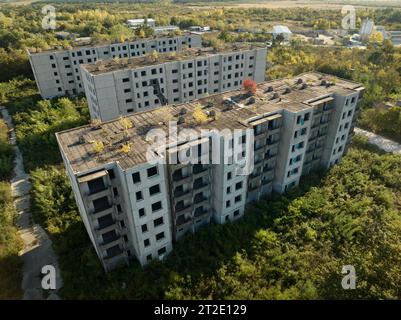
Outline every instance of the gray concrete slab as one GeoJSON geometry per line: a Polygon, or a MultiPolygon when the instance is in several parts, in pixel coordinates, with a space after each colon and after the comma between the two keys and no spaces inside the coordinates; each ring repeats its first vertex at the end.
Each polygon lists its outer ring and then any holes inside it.
{"type": "Polygon", "coordinates": [[[401,154],[401,144],[376,134],[359,128],[355,128],[354,130],[356,134],[359,134],[368,138],[369,143],[374,145],[381,149],[382,150],[389,153],[401,154]]]}

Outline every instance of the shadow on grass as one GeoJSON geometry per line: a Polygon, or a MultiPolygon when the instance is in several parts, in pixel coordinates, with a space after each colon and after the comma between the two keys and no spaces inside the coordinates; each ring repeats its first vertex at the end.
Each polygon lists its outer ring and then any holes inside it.
{"type": "Polygon", "coordinates": [[[0,257],[0,300],[9,299],[21,299],[23,295],[22,288],[21,290],[22,274],[21,270],[22,268],[22,262],[20,258],[16,252],[14,253],[9,253],[4,256],[0,257]]]}

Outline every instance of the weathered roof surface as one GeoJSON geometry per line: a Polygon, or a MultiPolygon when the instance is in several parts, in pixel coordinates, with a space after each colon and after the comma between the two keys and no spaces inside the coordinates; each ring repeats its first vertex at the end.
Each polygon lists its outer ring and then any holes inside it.
{"type": "Polygon", "coordinates": [[[316,100],[326,101],[326,98],[335,92],[340,92],[344,94],[350,94],[363,87],[357,83],[318,73],[310,72],[295,77],[269,81],[259,85],[256,92],[253,96],[246,95],[243,90],[236,90],[209,96],[193,102],[157,108],[152,110],[134,114],[124,118],[130,121],[133,127],[124,132],[123,124],[120,119],[102,123],[96,131],[89,125],[64,131],[57,134],[58,140],[65,155],[75,172],[83,172],[113,162],[118,161],[122,168],[129,168],[147,161],[146,155],[150,143],[146,141],[146,134],[150,129],[159,128],[168,133],[168,121],[177,121],[180,116],[184,118],[185,122],[178,125],[178,129],[189,128],[199,132],[203,129],[215,129],[219,130],[228,129],[245,129],[250,119],[263,114],[270,115],[280,113],[284,110],[295,112],[314,107],[316,100]],[[205,113],[215,112],[217,118],[204,124],[196,124],[193,118],[193,111],[198,104],[202,106],[205,113]],[[94,153],[94,141],[102,141],[105,149],[98,154],[94,153]],[[130,143],[130,150],[127,154],[121,151],[121,146],[125,143],[130,143]],[[227,110],[227,98],[235,102],[232,109],[227,110]],[[185,108],[187,114],[181,116],[180,111],[185,108]],[[322,85],[323,80],[332,85],[322,85]]]}
{"type": "Polygon", "coordinates": [[[279,25],[275,25],[277,26],[273,26],[273,33],[279,34],[283,33],[287,33],[291,34],[292,33],[287,26],[279,25]]]}
{"type": "Polygon", "coordinates": [[[142,67],[150,65],[156,65],[168,62],[173,62],[185,60],[192,60],[198,57],[206,57],[218,54],[236,52],[253,49],[254,48],[262,48],[266,46],[251,44],[237,44],[233,45],[227,45],[217,49],[212,47],[192,48],[185,49],[178,52],[163,53],[159,53],[155,60],[151,55],[140,56],[127,58],[115,59],[100,60],[92,64],[82,64],[81,67],[82,67],[92,74],[100,74],[125,69],[129,69],[137,67],[142,67]]]}
{"type": "MultiPolygon", "coordinates": [[[[141,18],[138,18],[134,19],[129,19],[128,18],[127,23],[144,23],[145,21],[145,19],[141,18]]],[[[155,20],[151,18],[148,18],[147,21],[150,22],[155,22],[155,20]]]]}
{"type": "Polygon", "coordinates": [[[110,45],[128,45],[134,42],[143,42],[155,40],[171,39],[176,38],[188,36],[195,33],[190,32],[186,32],[181,35],[173,35],[167,34],[162,36],[158,35],[153,35],[145,38],[141,38],[136,36],[123,42],[120,42],[108,40],[100,40],[89,37],[90,38],[89,42],[85,43],[77,42],[73,43],[71,48],[64,48],[61,46],[56,46],[46,49],[41,49],[39,52],[37,49],[33,48],[28,49],[28,52],[33,55],[42,53],[47,52],[60,52],[80,49],[87,48],[98,47],[110,45]]]}

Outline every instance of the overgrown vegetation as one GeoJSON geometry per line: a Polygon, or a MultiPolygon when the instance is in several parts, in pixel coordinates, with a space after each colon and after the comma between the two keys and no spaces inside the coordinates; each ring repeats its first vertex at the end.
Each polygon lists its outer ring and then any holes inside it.
{"type": "MultiPolygon", "coordinates": [[[[39,100],[32,107],[26,108],[26,110],[15,113],[13,119],[16,129],[17,140],[24,158],[24,166],[28,171],[40,166],[60,163],[61,159],[55,135],[56,132],[86,124],[89,118],[87,104],[85,98],[76,98],[74,99],[64,98],[52,100],[39,100]]],[[[17,105],[12,105],[11,109],[21,110],[17,105]]]]}
{"type": "Polygon", "coordinates": [[[362,83],[366,89],[362,102],[362,114],[358,125],[362,127],[401,142],[401,124],[400,119],[401,107],[395,106],[389,110],[381,107],[384,101],[394,105],[401,100],[401,49],[393,47],[388,41],[381,44],[370,44],[366,50],[342,48],[318,48],[295,42],[290,46],[277,46],[270,50],[268,60],[273,64],[267,71],[267,78],[272,79],[298,74],[305,71],[314,70],[334,75],[362,83]]]}
{"type": "Polygon", "coordinates": [[[9,142],[8,137],[8,128],[4,120],[0,118],[0,181],[10,179],[12,175],[13,169],[14,152],[13,148],[9,142]]]}
{"type": "Polygon", "coordinates": [[[0,299],[20,299],[22,296],[21,286],[22,274],[22,264],[20,259],[18,253],[22,246],[21,240],[17,234],[17,230],[15,226],[16,214],[12,201],[10,184],[6,180],[12,177],[13,167],[14,151],[8,140],[8,129],[2,118],[0,118],[0,299]]]}
{"type": "Polygon", "coordinates": [[[33,175],[33,205],[35,217],[45,225],[55,239],[54,246],[59,255],[64,284],[62,295],[66,298],[122,298],[145,299],[156,298],[179,299],[187,298],[244,299],[389,298],[401,298],[401,214],[401,157],[378,152],[356,137],[354,145],[340,165],[336,166],[321,180],[322,173],[318,173],[302,182],[301,187],[286,196],[277,196],[268,202],[262,202],[251,208],[241,222],[225,225],[213,225],[175,244],[173,251],[164,263],[155,262],[143,269],[135,263],[129,267],[117,270],[110,274],[104,274],[77,213],[70,187],[63,170],[56,167],[36,170],[33,175]],[[341,267],[349,264],[354,265],[357,273],[357,289],[348,291],[341,288],[341,267]]]}
{"type": "MultiPolygon", "coordinates": [[[[22,6],[4,5],[0,8],[0,70],[4,71],[0,75],[0,81],[6,81],[21,75],[33,78],[27,55],[25,51],[27,48],[46,49],[55,45],[67,48],[71,46],[71,40],[57,40],[56,31],[67,31],[83,37],[91,37],[95,40],[124,40],[132,36],[132,31],[124,26],[126,20],[135,17],[154,18],[158,25],[177,25],[182,28],[187,28],[194,25],[209,25],[212,29],[221,31],[250,30],[256,29],[263,32],[256,35],[251,32],[238,35],[237,41],[267,41],[271,36],[265,33],[275,24],[283,20],[292,28],[300,29],[309,28],[321,29],[336,28],[340,26],[342,17],[340,10],[330,10],[303,8],[288,8],[276,9],[254,8],[215,8],[198,6],[192,7],[170,3],[161,0],[154,3],[82,3],[78,4],[54,3],[57,13],[56,30],[43,30],[42,25],[43,15],[41,11],[43,4],[37,3],[22,6]]],[[[365,17],[373,17],[377,24],[385,25],[387,29],[401,29],[400,17],[401,11],[396,9],[363,9],[358,9],[357,29],[365,17]]],[[[153,30],[149,28],[143,28],[136,31],[136,37],[150,36],[153,30]]]]}

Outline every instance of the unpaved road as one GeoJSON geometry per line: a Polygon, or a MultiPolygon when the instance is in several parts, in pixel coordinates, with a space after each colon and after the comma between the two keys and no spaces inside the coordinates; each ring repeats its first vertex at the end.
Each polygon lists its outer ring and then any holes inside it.
{"type": "Polygon", "coordinates": [[[359,128],[355,128],[354,130],[356,134],[359,134],[368,138],[368,142],[376,146],[382,150],[389,153],[393,153],[401,155],[401,144],[376,134],[359,128]]]}
{"type": "Polygon", "coordinates": [[[24,293],[23,299],[28,300],[59,299],[57,292],[62,286],[62,282],[58,265],[57,258],[52,247],[52,243],[47,234],[38,224],[33,224],[30,209],[30,195],[31,185],[29,181],[29,175],[24,172],[23,159],[20,151],[16,143],[16,138],[13,124],[7,109],[0,106],[0,110],[5,121],[10,131],[10,143],[14,146],[16,154],[14,172],[14,176],[11,182],[11,189],[15,207],[18,214],[18,218],[17,225],[19,229],[18,233],[22,239],[24,244],[23,248],[19,253],[23,262],[23,278],[21,286],[24,293]],[[45,293],[41,284],[42,279],[41,270],[44,265],[53,265],[56,270],[56,289],[45,293]]]}

